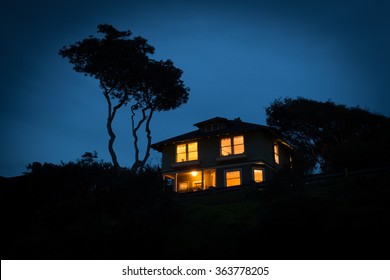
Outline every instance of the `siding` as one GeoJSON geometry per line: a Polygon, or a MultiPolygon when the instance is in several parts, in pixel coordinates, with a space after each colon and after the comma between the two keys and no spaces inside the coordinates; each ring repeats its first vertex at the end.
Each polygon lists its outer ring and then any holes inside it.
{"type": "MultiPolygon", "coordinates": [[[[280,164],[278,165],[274,164],[274,154],[273,149],[274,141],[271,137],[263,135],[263,133],[256,131],[244,133],[245,152],[246,157],[242,159],[231,161],[230,160],[219,162],[217,160],[220,156],[220,139],[227,136],[212,137],[198,140],[198,159],[200,163],[199,167],[203,168],[222,167],[226,164],[251,162],[258,161],[263,161],[268,164],[275,167],[289,167],[289,159],[290,153],[289,148],[282,144],[279,144],[279,156],[280,164]]],[[[162,148],[162,172],[171,172],[179,169],[171,166],[176,162],[176,144],[168,144],[162,148]]],[[[192,140],[186,142],[192,142],[192,140]]]]}

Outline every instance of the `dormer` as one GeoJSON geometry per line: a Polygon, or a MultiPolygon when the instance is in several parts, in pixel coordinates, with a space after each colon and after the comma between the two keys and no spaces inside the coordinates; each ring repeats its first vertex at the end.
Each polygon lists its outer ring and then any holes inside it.
{"type": "Polygon", "coordinates": [[[228,126],[229,120],[225,118],[217,117],[211,119],[194,124],[194,126],[198,127],[200,132],[208,132],[220,130],[224,129],[228,126]]]}

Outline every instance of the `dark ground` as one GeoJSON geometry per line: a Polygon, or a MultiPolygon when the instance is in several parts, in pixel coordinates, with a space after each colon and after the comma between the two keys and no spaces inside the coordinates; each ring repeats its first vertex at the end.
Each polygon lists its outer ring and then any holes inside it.
{"type": "Polygon", "coordinates": [[[28,177],[1,180],[2,233],[1,259],[39,259],[43,260],[58,259],[109,259],[277,259],[297,259],[301,260],[322,259],[361,259],[365,260],[390,259],[388,248],[390,213],[390,174],[384,172],[374,174],[358,175],[298,186],[271,186],[261,189],[243,187],[233,191],[180,196],[169,192],[161,192],[159,188],[150,187],[150,179],[141,178],[132,186],[133,179],[114,186],[88,184],[84,182],[75,184],[53,184],[53,180],[36,185],[37,181],[28,177]]]}

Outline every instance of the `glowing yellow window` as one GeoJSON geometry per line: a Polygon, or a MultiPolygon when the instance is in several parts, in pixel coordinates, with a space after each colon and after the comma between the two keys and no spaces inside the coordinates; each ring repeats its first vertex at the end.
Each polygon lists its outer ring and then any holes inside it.
{"type": "Polygon", "coordinates": [[[264,180],[263,174],[263,170],[261,169],[254,169],[253,172],[253,177],[255,182],[258,183],[263,182],[264,180]]]}
{"type": "Polygon", "coordinates": [[[221,155],[224,156],[228,156],[232,154],[231,139],[229,138],[225,138],[221,139],[221,155]]]}
{"type": "Polygon", "coordinates": [[[274,160],[276,164],[279,164],[279,147],[277,143],[275,143],[274,146],[274,160]]]}
{"type": "Polygon", "coordinates": [[[233,138],[234,146],[234,154],[240,154],[244,153],[244,137],[242,136],[237,136],[233,138]]]}
{"type": "Polygon", "coordinates": [[[234,154],[243,154],[245,150],[244,147],[244,137],[242,136],[234,136],[236,137],[222,138],[221,140],[221,144],[220,142],[221,148],[221,156],[228,156],[234,154]]]}
{"type": "Polygon", "coordinates": [[[176,162],[182,162],[196,160],[198,159],[198,147],[197,142],[190,142],[192,143],[182,144],[178,144],[176,147],[176,162]]]}
{"type": "Polygon", "coordinates": [[[241,185],[241,172],[240,170],[236,170],[234,171],[227,171],[225,175],[226,181],[226,186],[228,187],[241,185]]]}
{"type": "Polygon", "coordinates": [[[181,145],[177,145],[176,152],[177,150],[176,162],[181,162],[186,161],[186,144],[179,144],[181,145]]]}
{"type": "Polygon", "coordinates": [[[189,143],[188,146],[188,159],[189,161],[193,160],[197,160],[198,158],[198,146],[197,142],[192,142],[194,143],[189,143]]]}

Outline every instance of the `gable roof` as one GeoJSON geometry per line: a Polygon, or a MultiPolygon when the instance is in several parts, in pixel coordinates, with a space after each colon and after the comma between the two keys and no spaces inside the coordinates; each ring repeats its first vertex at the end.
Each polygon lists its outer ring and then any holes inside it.
{"type": "MultiPolygon", "coordinates": [[[[252,131],[261,131],[273,138],[279,138],[275,130],[272,127],[252,123],[244,122],[238,118],[233,120],[229,120],[225,118],[217,117],[200,122],[196,123],[193,125],[199,128],[199,129],[170,138],[153,144],[151,146],[153,149],[161,152],[162,148],[164,145],[180,143],[180,142],[198,140],[196,139],[215,137],[239,134],[252,131]],[[201,129],[204,126],[211,123],[223,123],[224,125],[220,129],[208,131],[201,129]]],[[[288,145],[287,143],[283,142],[283,143],[288,145]]]]}

